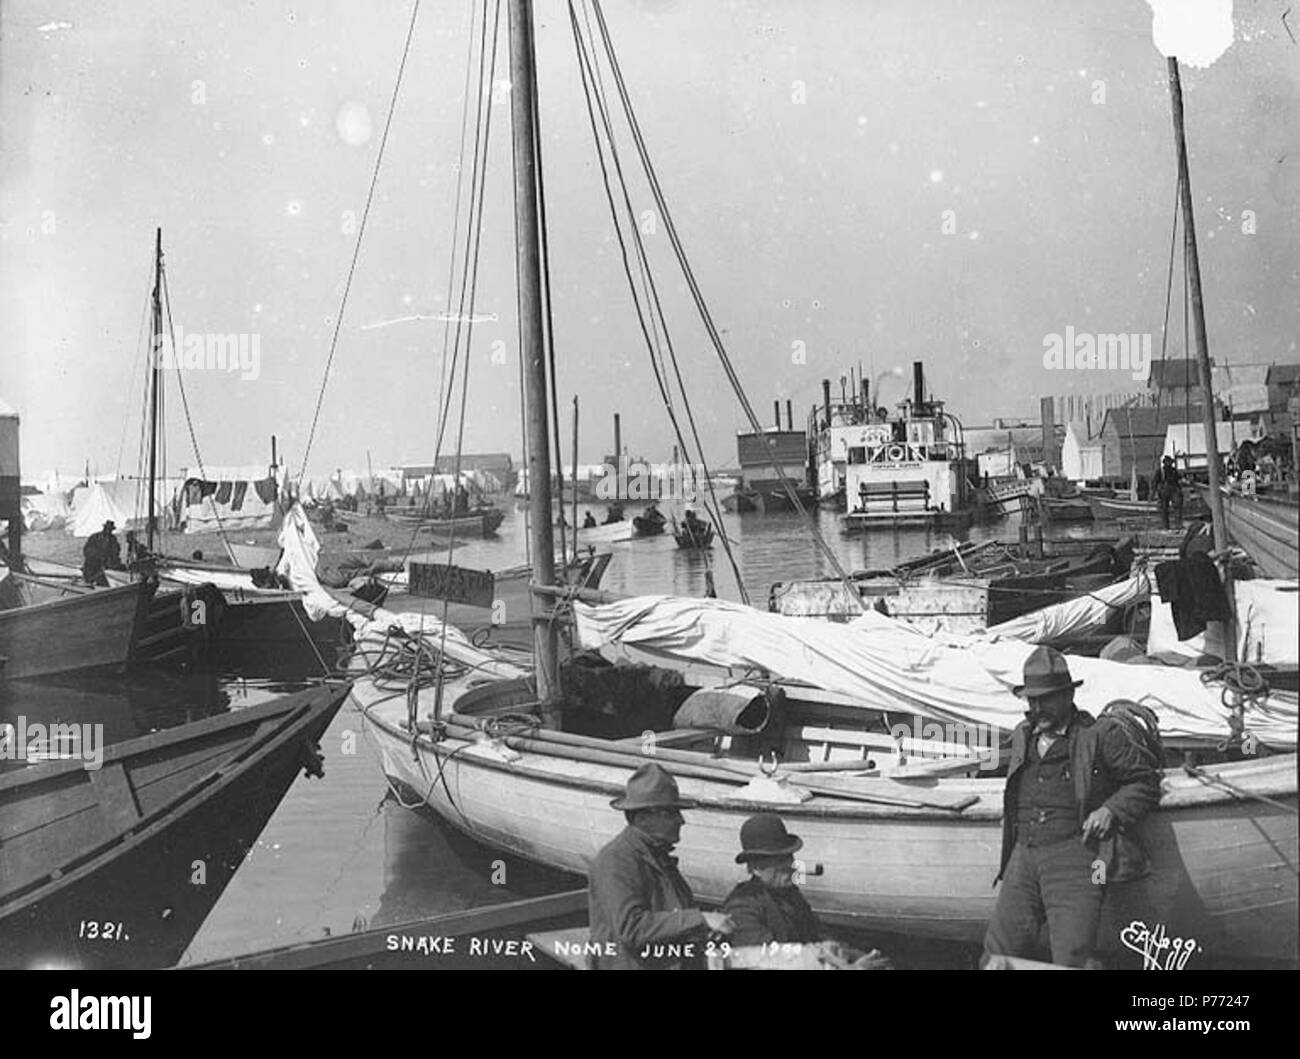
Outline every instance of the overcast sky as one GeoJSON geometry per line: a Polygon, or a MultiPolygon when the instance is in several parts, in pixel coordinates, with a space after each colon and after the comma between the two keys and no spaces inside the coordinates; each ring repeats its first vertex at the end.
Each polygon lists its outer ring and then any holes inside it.
{"type": "MultiPolygon", "coordinates": [[[[1054,373],[1043,368],[1044,336],[1065,332],[1152,332],[1158,356],[1176,175],[1165,61],[1151,43],[1151,12],[1144,0],[935,0],[700,2],[606,0],[607,15],[650,149],[700,282],[760,416],[770,417],[772,398],[794,398],[799,422],[830,378],[863,361],[873,375],[923,358],[931,387],[970,426],[998,416],[1036,415],[1038,395],[1140,387],[1124,372],[1054,373]]],[[[299,468],[345,277],[375,157],[411,10],[410,3],[7,0],[0,12],[3,212],[0,395],[22,413],[24,471],[135,471],[144,365],[139,353],[155,226],[162,226],[176,324],[186,331],[257,335],[260,373],[186,372],[186,388],[204,461],[219,465],[263,462],[273,433],[299,468]]],[[[442,323],[398,318],[444,312],[470,3],[424,1],[310,463],[312,473],[427,459],[432,452],[442,323]]],[[[1184,69],[1189,148],[1212,354],[1225,363],[1300,361],[1300,52],[1282,19],[1287,2],[1236,3],[1234,45],[1207,70],[1184,69]]],[[[582,399],[582,459],[595,461],[611,448],[611,415],[620,410],[630,449],[661,460],[672,441],[626,291],[590,137],[564,5],[539,0],[537,42],[566,456],[572,394],[582,399]]],[[[476,326],[465,449],[520,452],[508,97],[494,111],[477,312],[499,318],[476,326]]],[[[660,228],[648,238],[712,461],[733,464],[741,413],[691,311],[660,228]]],[[[174,380],[168,382],[170,467],[194,463],[174,380]]],[[[903,382],[887,381],[884,399],[901,398],[903,382]]],[[[653,205],[638,183],[637,208],[653,205]]]]}

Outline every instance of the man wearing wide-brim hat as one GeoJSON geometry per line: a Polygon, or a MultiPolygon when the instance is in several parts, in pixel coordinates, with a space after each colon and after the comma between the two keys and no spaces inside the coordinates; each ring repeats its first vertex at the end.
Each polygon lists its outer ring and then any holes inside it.
{"type": "Polygon", "coordinates": [[[595,962],[598,969],[677,969],[704,966],[705,948],[709,933],[730,933],[733,923],[725,914],[700,910],[671,853],[679,839],[684,820],[681,811],[695,804],[680,797],[675,778],[655,762],[640,766],[629,778],[624,796],[611,801],[612,808],[623,811],[628,825],[597,853],[589,872],[590,940],[598,950],[595,962]]]}
{"type": "Polygon", "coordinates": [[[1074,692],[1083,682],[1072,679],[1066,658],[1052,648],[1039,646],[1025,660],[1022,684],[1013,691],[1028,702],[1027,718],[1014,729],[1004,797],[1003,837],[998,901],[984,941],[985,955],[1035,957],[1040,930],[1047,923],[1052,962],[1073,967],[1094,966],[1098,927],[1106,885],[1142,877],[1146,872],[1146,856],[1133,834],[1140,820],[1159,803],[1159,763],[1110,716],[1097,720],[1074,704],[1074,692]]]}

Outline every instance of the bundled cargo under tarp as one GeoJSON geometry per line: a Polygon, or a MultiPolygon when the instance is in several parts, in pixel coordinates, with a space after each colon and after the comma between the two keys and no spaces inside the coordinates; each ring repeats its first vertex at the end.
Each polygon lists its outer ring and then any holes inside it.
{"type": "MultiPolygon", "coordinates": [[[[573,603],[579,642],[602,653],[671,666],[693,663],[764,670],[774,676],[845,694],[864,708],[893,712],[904,711],[945,720],[1011,729],[1024,717],[1025,703],[1013,694],[1032,644],[1004,637],[947,635],[932,638],[873,611],[846,625],[765,613],[727,601],[645,596],[599,606],[573,603]]],[[[1203,683],[1198,670],[1134,665],[1084,657],[1070,658],[1071,671],[1083,683],[1076,693],[1076,703],[1096,716],[1113,699],[1130,699],[1150,706],[1158,714],[1164,738],[1218,743],[1231,733],[1221,683],[1203,683]]],[[[1276,692],[1246,705],[1245,728],[1267,746],[1294,751],[1297,739],[1297,697],[1276,692]]]]}
{"type": "Polygon", "coordinates": [[[987,636],[1022,640],[1031,643],[1046,643],[1102,628],[1117,611],[1147,600],[1151,595],[1151,575],[1140,571],[1124,581],[1092,590],[1075,598],[1030,612],[989,627],[986,631],[987,636]]]}

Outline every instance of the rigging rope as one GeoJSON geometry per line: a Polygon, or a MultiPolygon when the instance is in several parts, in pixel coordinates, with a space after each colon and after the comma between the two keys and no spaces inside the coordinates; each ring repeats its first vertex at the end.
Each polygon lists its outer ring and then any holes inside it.
{"type": "MultiPolygon", "coordinates": [[[[676,415],[669,386],[665,381],[667,371],[659,345],[655,315],[657,311],[665,342],[672,358],[677,381],[705,475],[706,488],[712,501],[704,500],[705,509],[717,522],[722,543],[732,567],[741,599],[748,605],[749,597],[723,526],[721,514],[688,396],[683,381],[654,279],[640,234],[618,153],[612,124],[600,86],[598,67],[587,49],[571,2],[570,18],[592,133],[600,164],[606,198],[620,248],[622,263],[657,385],[684,459],[688,459],[691,451],[676,415]],[[633,276],[617,208],[614,202],[609,171],[595,120],[595,109],[600,111],[611,161],[621,190],[637,262],[643,282],[649,289],[647,311],[643,309],[633,276]],[[593,94],[597,105],[593,110],[593,94]],[[650,327],[645,324],[649,315],[650,327]]],[[[708,552],[704,556],[710,580],[711,570],[708,552]]]]}
{"type": "MultiPolygon", "coordinates": [[[[476,116],[475,161],[477,168],[477,186],[471,185],[470,219],[466,227],[472,228],[472,264],[470,248],[467,243],[456,334],[458,348],[467,292],[469,316],[465,339],[454,472],[454,480],[459,490],[462,467],[464,429],[467,417],[467,399],[474,312],[476,305],[478,273],[483,217],[483,193],[486,181],[488,148],[490,143],[492,107],[490,88],[495,75],[500,22],[500,0],[494,6],[491,60],[486,85],[480,75],[479,98],[486,101],[476,116]],[[479,149],[479,127],[482,132],[481,165],[479,149]]],[[[434,720],[441,716],[444,687],[444,671],[439,669],[433,713],[434,720]]],[[[440,653],[445,652],[450,600],[444,596],[443,605],[440,653]]],[[[454,563],[456,543],[456,509],[453,503],[453,509],[448,557],[448,565],[454,563]]],[[[483,17],[486,25],[486,3],[483,17]]]]}
{"type": "Polygon", "coordinates": [[[853,598],[866,605],[853,589],[848,573],[825,539],[815,519],[810,517],[799,498],[791,480],[776,458],[770,439],[761,426],[713,320],[679,236],[638,122],[604,16],[600,0],[592,0],[603,43],[627,121],[653,196],[695,305],[734,392],[754,432],[766,444],[772,464],[796,511],[807,519],[815,543],[853,598]]]}

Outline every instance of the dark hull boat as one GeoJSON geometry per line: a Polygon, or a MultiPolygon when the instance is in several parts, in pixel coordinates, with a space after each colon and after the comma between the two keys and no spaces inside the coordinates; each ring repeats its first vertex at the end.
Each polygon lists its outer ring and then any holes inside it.
{"type": "Polygon", "coordinates": [[[1091,521],[1094,517],[1092,508],[1085,496],[1069,497],[1051,497],[1043,496],[1038,498],[1038,506],[1043,522],[1084,521],[1091,521]]]}
{"type": "Polygon", "coordinates": [[[209,584],[182,589],[158,591],[139,615],[135,633],[131,662],[133,666],[157,665],[189,671],[203,665],[220,634],[222,619],[227,610],[220,590],[209,584]]]}
{"type": "Polygon", "coordinates": [[[632,521],[635,535],[640,537],[660,535],[665,532],[666,519],[661,515],[654,516],[642,515],[634,517],[632,521]]]}
{"type": "Polygon", "coordinates": [[[556,945],[547,945],[538,933],[571,930],[587,925],[588,891],[579,890],[449,913],[431,918],[285,946],[189,966],[185,970],[368,970],[372,969],[447,970],[541,970],[564,969],[570,965],[556,956],[556,945]],[[455,940],[430,945],[433,938],[455,940]]]}
{"type": "Polygon", "coordinates": [[[314,622],[306,612],[301,592],[267,589],[248,594],[239,591],[227,592],[228,605],[222,617],[220,636],[213,645],[212,657],[218,669],[237,671],[245,675],[267,674],[285,678],[303,678],[317,676],[336,667],[340,650],[351,642],[352,627],[344,620],[328,615],[314,622]]]}
{"type": "Polygon", "coordinates": [[[272,702],[133,739],[104,750],[102,768],[91,772],[79,758],[32,764],[0,775],[0,967],[145,968],[172,966],[186,948],[298,774],[321,772],[317,744],[350,690],[346,685],[333,685],[285,696],[272,702]]]}
{"type": "Polygon", "coordinates": [[[691,527],[684,525],[675,530],[674,535],[678,548],[699,550],[709,548],[713,541],[715,534],[714,525],[708,524],[701,528],[691,527]]]}
{"type": "Polygon", "coordinates": [[[7,659],[3,672],[6,679],[22,679],[85,671],[125,669],[131,660],[138,622],[145,620],[158,583],[150,581],[114,588],[91,590],[59,599],[0,611],[0,657],[7,659]]]}

